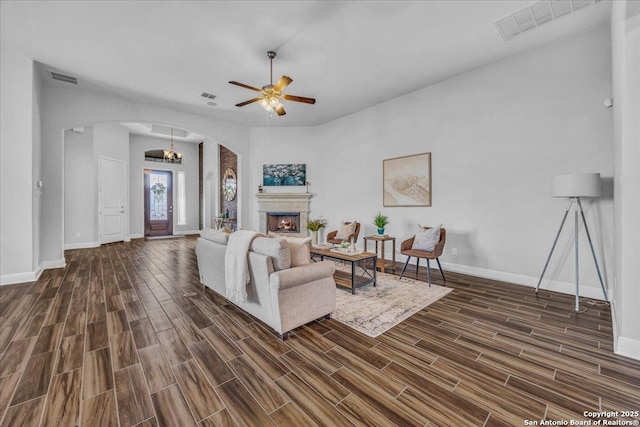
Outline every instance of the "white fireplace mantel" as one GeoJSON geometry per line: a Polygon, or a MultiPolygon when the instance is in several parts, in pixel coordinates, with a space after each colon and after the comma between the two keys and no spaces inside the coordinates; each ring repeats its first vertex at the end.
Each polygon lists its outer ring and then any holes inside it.
{"type": "Polygon", "coordinates": [[[256,193],[256,197],[258,201],[259,229],[262,233],[267,233],[267,212],[300,212],[300,231],[299,236],[307,236],[306,224],[307,224],[310,211],[310,205],[311,193],[256,193]]]}

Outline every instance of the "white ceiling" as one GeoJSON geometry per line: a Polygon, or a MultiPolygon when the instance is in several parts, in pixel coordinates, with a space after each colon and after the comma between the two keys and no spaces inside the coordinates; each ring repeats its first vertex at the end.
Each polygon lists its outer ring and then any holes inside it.
{"type": "Polygon", "coordinates": [[[353,1],[117,1],[4,1],[0,3],[1,48],[33,59],[55,69],[77,76],[81,87],[120,94],[129,98],[250,126],[266,126],[267,114],[256,103],[238,109],[234,104],[254,97],[256,93],[227,83],[233,79],[259,88],[269,81],[269,62],[265,51],[276,50],[278,55],[274,62],[274,81],[285,73],[294,79],[284,93],[317,98],[315,106],[286,101],[287,116],[271,118],[269,126],[311,126],[327,122],[545,43],[608,23],[611,3],[603,0],[504,42],[494,27],[494,21],[532,2],[507,0],[353,1]],[[215,107],[208,106],[202,92],[216,94],[215,107]]]}
{"type": "Polygon", "coordinates": [[[171,127],[161,126],[149,123],[144,123],[126,122],[120,124],[128,129],[130,134],[150,137],[162,139],[178,141],[196,143],[202,142],[205,138],[204,136],[185,130],[177,128],[173,128],[173,136],[171,133],[171,127]]]}

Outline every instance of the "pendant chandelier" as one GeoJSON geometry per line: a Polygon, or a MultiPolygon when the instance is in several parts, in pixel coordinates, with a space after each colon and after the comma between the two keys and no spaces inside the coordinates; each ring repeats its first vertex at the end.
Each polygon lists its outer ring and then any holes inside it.
{"type": "Polygon", "coordinates": [[[164,156],[165,162],[173,163],[177,163],[182,161],[183,154],[174,150],[173,137],[173,128],[171,128],[171,142],[170,149],[166,150],[164,150],[164,156]]]}

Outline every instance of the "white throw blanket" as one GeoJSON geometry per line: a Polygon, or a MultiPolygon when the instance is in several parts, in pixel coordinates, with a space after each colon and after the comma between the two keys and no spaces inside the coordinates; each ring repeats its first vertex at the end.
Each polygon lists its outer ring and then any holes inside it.
{"type": "Polygon", "coordinates": [[[236,304],[246,302],[247,298],[246,286],[250,280],[250,276],[248,266],[248,253],[250,245],[253,239],[261,233],[255,231],[245,230],[239,230],[229,235],[225,256],[226,299],[236,304]]]}

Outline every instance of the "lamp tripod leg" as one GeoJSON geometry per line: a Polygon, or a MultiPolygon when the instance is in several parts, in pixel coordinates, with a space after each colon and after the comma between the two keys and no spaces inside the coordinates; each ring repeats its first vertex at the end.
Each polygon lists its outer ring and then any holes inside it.
{"type": "Polygon", "coordinates": [[[579,258],[578,235],[579,221],[578,212],[577,208],[574,213],[575,235],[574,239],[575,253],[575,271],[576,281],[575,302],[575,311],[579,313],[579,258]]]}
{"type": "Polygon", "coordinates": [[[592,242],[592,241],[585,217],[582,207],[580,199],[577,199],[578,205],[583,222],[590,247],[596,269],[603,293],[606,301],[609,301],[608,297],[601,273],[592,242]]]}
{"type": "Polygon", "coordinates": [[[545,264],[541,275],[536,288],[535,292],[537,293],[549,264],[550,260],[555,248],[561,232],[564,225],[569,212],[574,202],[572,198],[566,210],[555,238],[551,249],[545,264]]]}

